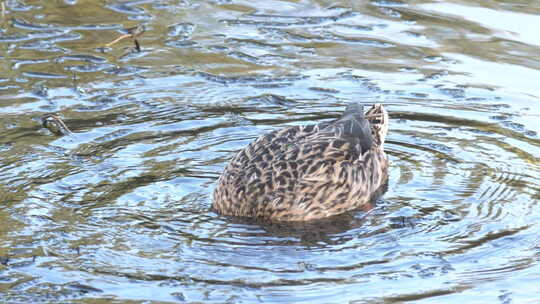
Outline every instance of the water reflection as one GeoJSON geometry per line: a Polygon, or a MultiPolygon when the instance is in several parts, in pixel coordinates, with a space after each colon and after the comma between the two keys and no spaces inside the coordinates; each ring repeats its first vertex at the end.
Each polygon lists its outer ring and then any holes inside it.
{"type": "Polygon", "coordinates": [[[122,301],[215,302],[329,302],[388,303],[410,301],[421,303],[454,303],[461,300],[496,303],[532,302],[538,299],[539,248],[540,148],[536,84],[538,43],[530,27],[539,8],[535,3],[486,2],[372,1],[368,2],[288,1],[111,1],[104,3],[82,1],[8,2],[0,23],[0,221],[0,296],[8,302],[122,301]],[[264,223],[221,217],[211,211],[211,194],[217,177],[233,153],[263,133],[285,126],[318,122],[338,117],[345,104],[352,100],[369,104],[382,101],[389,110],[392,122],[386,150],[392,162],[387,192],[370,208],[314,223],[289,225],[264,223]],[[139,38],[141,52],[132,52],[133,42],[127,39],[107,47],[123,30],[144,23],[147,32],[139,38]],[[57,114],[73,133],[57,136],[41,126],[42,116],[57,114]]]}

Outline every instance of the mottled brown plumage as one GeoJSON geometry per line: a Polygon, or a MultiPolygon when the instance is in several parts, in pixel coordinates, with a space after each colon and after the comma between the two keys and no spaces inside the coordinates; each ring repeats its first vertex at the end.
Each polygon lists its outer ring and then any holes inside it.
{"type": "Polygon", "coordinates": [[[313,125],[289,127],[263,135],[235,155],[219,178],[214,194],[213,209],[225,215],[260,218],[282,221],[301,221],[318,219],[338,214],[361,207],[369,202],[380,187],[386,183],[387,179],[388,160],[383,150],[383,146],[388,129],[388,114],[381,104],[376,104],[364,115],[362,105],[354,103],[348,106],[340,119],[313,125]]]}

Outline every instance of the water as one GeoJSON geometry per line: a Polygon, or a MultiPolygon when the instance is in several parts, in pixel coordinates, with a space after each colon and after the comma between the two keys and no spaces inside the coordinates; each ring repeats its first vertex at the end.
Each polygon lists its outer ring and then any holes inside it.
{"type": "Polygon", "coordinates": [[[110,301],[202,302],[413,303],[538,303],[540,299],[540,181],[540,118],[538,86],[540,42],[536,29],[540,4],[523,1],[405,1],[243,1],[239,0],[177,1],[9,1],[0,22],[0,298],[7,303],[32,302],[92,303],[110,301]],[[319,122],[337,117],[348,101],[385,104],[392,117],[386,150],[391,160],[389,190],[372,207],[311,225],[282,225],[232,220],[211,212],[211,195],[217,178],[232,154],[263,133],[285,126],[319,122]],[[58,137],[41,126],[40,117],[53,112],[61,116],[74,134],[58,137]],[[106,47],[126,29],[143,23],[147,31],[138,38],[142,52],[135,51],[131,38],[106,47]]]}

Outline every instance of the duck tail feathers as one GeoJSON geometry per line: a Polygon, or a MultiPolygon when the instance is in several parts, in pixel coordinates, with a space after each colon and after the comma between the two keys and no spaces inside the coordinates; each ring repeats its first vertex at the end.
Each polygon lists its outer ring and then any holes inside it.
{"type": "Polygon", "coordinates": [[[362,105],[358,103],[350,103],[346,108],[341,118],[338,119],[337,122],[340,126],[341,131],[340,137],[359,142],[362,150],[362,153],[370,149],[373,144],[373,140],[371,132],[371,127],[369,121],[365,118],[362,105]]]}

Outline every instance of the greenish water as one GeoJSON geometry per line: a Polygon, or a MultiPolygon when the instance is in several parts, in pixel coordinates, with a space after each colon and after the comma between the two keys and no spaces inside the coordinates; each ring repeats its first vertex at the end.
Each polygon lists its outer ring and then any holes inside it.
{"type": "Polygon", "coordinates": [[[540,116],[538,82],[540,78],[540,39],[534,24],[540,24],[540,5],[523,1],[295,1],[186,0],[140,1],[9,1],[0,17],[0,302],[15,303],[201,302],[206,303],[405,303],[536,303],[540,301],[540,116]],[[337,117],[347,102],[383,103],[392,116],[386,149],[391,160],[389,188],[372,209],[344,215],[330,222],[290,226],[244,222],[221,217],[211,211],[211,196],[217,177],[233,154],[261,134],[285,126],[320,122],[337,117]],[[41,126],[41,117],[52,112],[61,116],[74,134],[58,137],[41,126]],[[131,38],[106,47],[126,29],[143,23],[146,30],[138,39],[142,52],[135,51],[131,38]]]}

